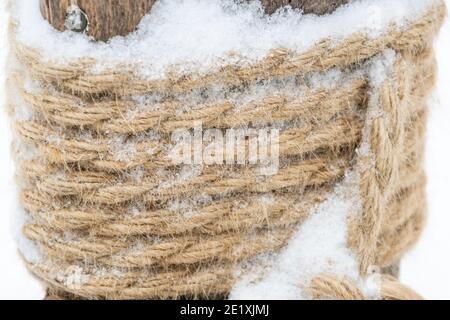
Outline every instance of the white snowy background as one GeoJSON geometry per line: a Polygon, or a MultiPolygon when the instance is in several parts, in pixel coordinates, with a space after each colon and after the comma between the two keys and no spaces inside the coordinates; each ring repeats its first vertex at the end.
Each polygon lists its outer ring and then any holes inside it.
{"type": "MultiPolygon", "coordinates": [[[[450,172],[450,59],[450,23],[447,19],[436,47],[437,55],[440,66],[438,87],[433,101],[428,133],[427,167],[429,179],[428,187],[429,205],[429,217],[428,224],[423,237],[414,250],[407,254],[402,263],[401,280],[422,294],[429,299],[450,299],[450,247],[450,172]]],[[[10,156],[11,135],[9,121],[2,107],[0,113],[0,299],[43,299],[44,291],[40,284],[26,271],[17,253],[13,233],[13,215],[17,207],[16,194],[14,184],[14,166],[10,156]]],[[[7,18],[4,8],[4,1],[0,0],[0,104],[4,105],[4,92],[3,88],[6,45],[7,18]]],[[[450,0],[446,0],[449,7],[450,0]]]]}

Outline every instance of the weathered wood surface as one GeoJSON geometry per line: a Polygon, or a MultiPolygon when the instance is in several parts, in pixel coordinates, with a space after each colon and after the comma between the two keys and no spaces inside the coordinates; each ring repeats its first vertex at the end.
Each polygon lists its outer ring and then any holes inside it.
{"type": "MultiPolygon", "coordinates": [[[[72,3],[76,3],[87,15],[89,22],[89,30],[88,34],[98,40],[105,41],[114,36],[119,35],[126,35],[135,30],[141,19],[145,14],[149,12],[154,4],[158,0],[56,0],[40,0],[42,14],[55,28],[61,31],[65,29],[64,25],[67,9],[72,3]]],[[[302,10],[306,13],[312,13],[322,15],[333,11],[342,4],[349,2],[348,0],[260,0],[265,8],[267,13],[271,14],[279,8],[288,5],[302,10]]]]}
{"type": "MultiPolygon", "coordinates": [[[[119,35],[126,35],[135,30],[136,27],[144,15],[149,12],[153,5],[158,0],[76,0],[77,5],[85,12],[88,17],[89,23],[89,35],[94,37],[95,39],[105,41],[114,36],[119,35]]],[[[41,11],[44,17],[58,30],[63,31],[65,28],[64,24],[67,10],[73,1],[69,0],[41,0],[41,11]]]]}
{"type": "Polygon", "coordinates": [[[285,6],[290,5],[295,8],[302,9],[305,13],[310,14],[310,13],[315,14],[321,15],[333,12],[338,7],[349,2],[349,0],[261,0],[266,12],[270,14],[274,12],[279,8],[285,6]]]}

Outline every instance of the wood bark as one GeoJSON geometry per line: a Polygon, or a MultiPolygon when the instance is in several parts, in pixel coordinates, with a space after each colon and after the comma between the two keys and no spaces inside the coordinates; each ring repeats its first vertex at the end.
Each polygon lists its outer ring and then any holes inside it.
{"type": "Polygon", "coordinates": [[[322,15],[330,13],[340,6],[349,2],[349,0],[261,0],[263,6],[268,14],[272,14],[278,9],[285,6],[289,5],[295,8],[302,10],[307,14],[313,14],[322,15]]]}
{"type": "MultiPolygon", "coordinates": [[[[88,34],[98,40],[105,41],[116,35],[124,36],[135,30],[143,16],[148,13],[157,0],[77,0],[76,3],[87,16],[89,23],[89,29],[88,34]]],[[[64,31],[66,26],[64,26],[67,10],[73,1],[71,0],[40,0],[42,14],[57,30],[64,31]]]]}

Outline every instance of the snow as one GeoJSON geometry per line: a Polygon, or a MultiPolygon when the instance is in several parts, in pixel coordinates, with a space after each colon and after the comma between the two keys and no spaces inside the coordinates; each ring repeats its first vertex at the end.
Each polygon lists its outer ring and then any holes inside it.
{"type": "MultiPolygon", "coordinates": [[[[39,248],[36,243],[32,241],[25,237],[22,233],[22,228],[26,223],[30,223],[31,218],[29,216],[22,208],[16,208],[17,213],[14,217],[11,224],[13,236],[17,244],[18,250],[23,256],[24,259],[29,262],[34,264],[42,261],[42,254],[39,248]]],[[[18,204],[18,198],[17,201],[18,204]]]]}
{"type": "MultiPolygon", "coordinates": [[[[242,52],[248,60],[255,60],[265,56],[270,49],[283,45],[300,50],[311,45],[328,33],[343,38],[351,29],[349,25],[357,25],[374,37],[388,22],[399,22],[406,14],[413,17],[437,1],[401,0],[396,1],[380,0],[353,1],[350,5],[339,10],[337,16],[319,18],[301,15],[289,10],[267,21],[256,4],[250,4],[238,15],[231,15],[236,9],[229,1],[224,0],[225,6],[218,5],[218,0],[189,0],[160,1],[151,14],[145,18],[139,31],[126,38],[117,38],[106,44],[95,44],[84,36],[67,32],[63,34],[55,33],[40,17],[36,0],[16,0],[22,21],[20,37],[23,42],[33,45],[45,43],[46,57],[55,60],[94,55],[117,62],[142,56],[149,65],[143,69],[143,75],[150,78],[163,76],[165,67],[176,61],[196,61],[202,57],[204,71],[226,58],[231,50],[242,52]],[[282,31],[301,27],[306,32],[291,34],[282,31]],[[163,24],[174,23],[172,28],[163,29],[163,24]],[[171,11],[176,4],[180,4],[179,11],[171,11]],[[383,8],[383,16],[377,16],[379,8],[383,8]],[[150,63],[157,58],[160,63],[156,66],[150,63]],[[110,56],[113,51],[121,53],[114,57],[110,56]],[[249,36],[258,30],[256,38],[249,36]],[[289,35],[275,39],[275,35],[289,35]],[[206,23],[209,28],[199,28],[206,23]],[[324,27],[317,28],[319,21],[324,27]],[[223,36],[216,40],[217,33],[223,36]]],[[[448,87],[450,83],[449,45],[450,27],[448,21],[437,47],[440,66],[438,96],[431,114],[427,158],[427,167],[429,178],[430,217],[428,227],[416,250],[407,255],[402,264],[402,281],[429,298],[439,299],[450,298],[450,277],[448,273],[450,262],[448,226],[450,222],[450,200],[448,193],[450,153],[447,148],[450,131],[448,124],[450,119],[448,87]]],[[[13,215],[17,215],[17,198],[13,178],[14,166],[9,156],[11,136],[9,121],[4,112],[0,119],[0,199],[4,209],[0,218],[0,250],[2,257],[0,268],[0,299],[41,299],[44,293],[40,284],[29,275],[17,253],[14,237],[10,230],[13,215]]],[[[322,258],[297,246],[300,241],[308,241],[309,245],[316,245],[318,239],[312,231],[321,221],[329,221],[326,225],[331,229],[323,235],[337,251],[319,246],[323,254],[328,253],[334,260],[339,273],[354,276],[354,260],[342,245],[345,229],[340,228],[349,204],[342,199],[343,186],[339,186],[331,198],[315,210],[311,219],[301,227],[291,243],[293,248],[298,248],[301,255],[292,255],[291,246],[277,256],[269,257],[265,262],[297,278],[300,285],[306,281],[306,277],[294,275],[295,270],[285,261],[295,261],[311,271],[310,260],[322,258]]],[[[5,61],[6,20],[3,0],[0,4],[0,61],[5,61]]],[[[39,250],[28,243],[18,243],[31,261],[39,261],[39,250]]],[[[267,283],[258,286],[250,281],[264,299],[264,289],[275,290],[269,285],[278,278],[269,272],[267,283]]],[[[366,283],[361,283],[361,287],[372,295],[376,295],[377,284],[373,277],[366,283]]],[[[300,299],[305,293],[294,292],[292,286],[280,278],[280,284],[293,296],[300,299]]],[[[74,269],[73,277],[68,279],[69,283],[76,285],[85,281],[78,269],[74,269]]],[[[4,99],[4,91],[0,89],[0,100],[4,99]]],[[[323,270],[328,271],[326,264],[321,263],[323,270]]],[[[106,65],[97,65],[99,71],[106,65]]],[[[0,73],[0,77],[3,82],[4,73],[0,73]]],[[[263,197],[261,201],[270,201],[263,197]]],[[[190,64],[194,68],[200,67],[190,64]]]]}
{"type": "Polygon", "coordinates": [[[324,38],[342,39],[351,33],[361,31],[372,37],[376,36],[389,25],[394,24],[401,28],[407,20],[416,18],[432,5],[438,3],[438,0],[354,0],[349,4],[338,9],[334,14],[321,17],[310,15],[303,15],[300,11],[290,9],[280,10],[270,17],[264,14],[260,2],[254,1],[244,4],[238,4],[232,0],[159,0],[147,16],[143,18],[136,32],[126,37],[115,37],[107,43],[94,43],[86,35],[69,32],[59,33],[52,29],[39,13],[39,0],[16,0],[12,6],[13,15],[18,22],[18,40],[33,47],[40,48],[46,59],[57,61],[83,57],[92,57],[99,61],[93,68],[93,73],[130,61],[138,63],[141,76],[150,79],[158,79],[165,76],[166,71],[176,66],[180,72],[204,73],[230,63],[247,63],[264,58],[274,49],[288,48],[296,52],[301,52],[324,38]],[[291,32],[299,29],[303,32],[291,32]]]}
{"type": "Polygon", "coordinates": [[[56,280],[62,283],[68,287],[71,288],[76,288],[76,287],[86,283],[89,279],[89,275],[85,274],[83,268],[79,266],[75,265],[74,265],[67,267],[65,271],[60,273],[56,275],[56,280]]]}
{"type": "MultiPolygon", "coordinates": [[[[347,219],[350,214],[355,214],[361,206],[357,187],[357,175],[353,174],[348,176],[345,182],[337,187],[333,194],[323,203],[313,210],[311,215],[298,229],[285,250],[274,258],[268,257],[259,260],[258,264],[262,261],[269,265],[269,273],[262,276],[257,275],[254,268],[249,274],[245,274],[235,286],[231,292],[230,299],[245,300],[249,299],[262,300],[285,299],[296,300],[309,298],[308,293],[305,289],[313,278],[322,274],[332,274],[339,277],[344,275],[349,279],[360,282],[357,258],[347,247],[347,219]],[[260,277],[263,281],[257,281],[260,277]]],[[[265,268],[261,268],[259,272],[266,273],[265,268]]]]}

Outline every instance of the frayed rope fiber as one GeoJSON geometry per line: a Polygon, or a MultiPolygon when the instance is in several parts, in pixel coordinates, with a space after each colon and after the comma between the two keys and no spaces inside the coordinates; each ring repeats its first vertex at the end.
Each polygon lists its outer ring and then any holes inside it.
{"type": "MultiPolygon", "coordinates": [[[[188,76],[171,73],[163,80],[140,79],[131,65],[111,72],[92,73],[93,61],[81,59],[62,63],[44,59],[38,50],[16,40],[13,24],[11,28],[11,46],[22,68],[9,76],[9,84],[23,103],[30,107],[34,116],[28,119],[14,118],[21,205],[30,217],[23,228],[23,234],[37,245],[42,255],[38,261],[26,261],[29,270],[45,283],[53,297],[95,299],[214,298],[227,296],[236,282],[235,267],[262,254],[278,252],[286,246],[296,230],[309,216],[311,211],[325,200],[350,169],[358,171],[362,213],[348,218],[348,247],[357,255],[361,277],[366,277],[372,265],[385,269],[396,264],[419,237],[426,216],[425,179],[423,170],[424,134],[427,117],[427,98],[434,85],[436,70],[432,42],[446,14],[445,5],[439,4],[401,30],[394,26],[377,37],[355,34],[337,43],[328,38],[300,54],[281,48],[254,65],[225,67],[214,73],[188,76]],[[205,165],[199,171],[172,164],[168,151],[171,134],[178,129],[193,128],[200,121],[204,129],[213,128],[224,130],[238,126],[289,124],[281,127],[279,139],[280,167],[275,175],[262,176],[257,167],[205,165]],[[261,99],[200,101],[197,107],[181,112],[183,95],[218,83],[226,90],[244,90],[256,81],[296,77],[295,86],[304,91],[300,96],[284,91],[269,93],[261,99]],[[387,50],[396,52],[391,71],[381,84],[375,85],[364,67],[387,50]],[[347,75],[343,85],[331,87],[306,86],[303,82],[310,74],[338,69],[347,75]],[[132,96],[156,93],[162,93],[167,98],[144,110],[132,96]],[[27,90],[27,77],[40,84],[39,90],[27,90]],[[27,158],[19,148],[32,149],[35,155],[27,158]],[[371,104],[376,104],[377,112],[371,112],[371,104]],[[269,193],[272,201],[261,201],[269,193]]],[[[313,279],[306,290],[313,299],[369,299],[353,280],[324,274],[313,279]]],[[[421,297],[389,276],[380,276],[380,299],[417,299],[421,297]]],[[[19,113],[18,99],[9,99],[11,114],[19,113]]]]}

